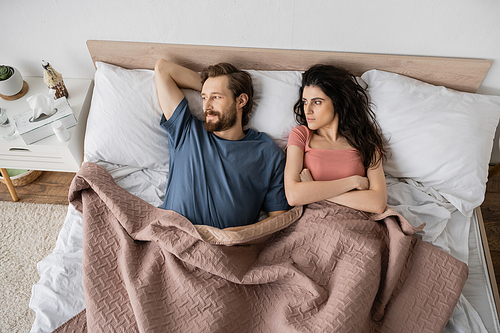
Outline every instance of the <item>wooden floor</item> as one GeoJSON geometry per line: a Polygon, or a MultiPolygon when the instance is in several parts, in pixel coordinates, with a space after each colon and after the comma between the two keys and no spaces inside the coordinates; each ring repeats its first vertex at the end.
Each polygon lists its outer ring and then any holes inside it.
{"type": "MultiPolygon", "coordinates": [[[[75,174],[71,173],[43,172],[41,176],[34,182],[24,186],[16,187],[16,191],[21,202],[60,204],[68,204],[67,198],[69,186],[75,174]]],[[[496,276],[497,283],[500,289],[500,176],[497,176],[488,182],[485,200],[481,208],[490,251],[496,276]]],[[[5,184],[0,183],[0,200],[5,201],[12,201],[11,197],[5,184]]]]}
{"type": "MultiPolygon", "coordinates": [[[[16,187],[16,192],[21,202],[36,203],[59,204],[63,204],[68,205],[68,192],[71,182],[75,175],[75,173],[58,172],[52,172],[44,171],[36,181],[30,184],[16,187]]],[[[0,183],[0,201],[11,201],[12,199],[6,185],[4,183],[0,183]]]]}

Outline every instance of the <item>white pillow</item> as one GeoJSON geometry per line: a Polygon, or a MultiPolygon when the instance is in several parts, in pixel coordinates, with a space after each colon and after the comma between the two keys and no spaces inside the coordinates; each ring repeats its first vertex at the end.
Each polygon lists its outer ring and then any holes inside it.
{"type": "Polygon", "coordinates": [[[397,74],[375,70],[363,73],[362,78],[368,85],[367,92],[374,106],[374,110],[384,136],[388,141],[389,159],[384,165],[384,171],[389,175],[400,178],[411,178],[438,191],[465,215],[470,216],[473,209],[481,204],[484,199],[484,195],[495,130],[500,116],[500,96],[491,96],[460,92],[426,83],[397,74]]]}
{"type": "Polygon", "coordinates": [[[156,85],[154,79],[154,70],[129,70],[116,66],[100,62],[96,62],[95,84],[87,124],[84,149],[85,161],[105,161],[111,163],[151,169],[158,171],[168,171],[169,158],[168,149],[168,138],[165,131],[160,127],[161,112],[156,93],[156,85]]]}
{"type": "MultiPolygon", "coordinates": [[[[130,70],[102,62],[96,62],[95,85],[87,125],[85,140],[85,161],[105,161],[111,163],[151,169],[159,171],[168,171],[168,137],[159,124],[162,114],[157,97],[153,70],[130,70]]],[[[298,98],[298,93],[301,81],[301,71],[255,71],[248,71],[252,77],[254,85],[254,107],[248,126],[260,132],[265,132],[283,149],[286,145],[290,130],[296,125],[292,107],[298,98]]],[[[199,119],[203,119],[202,101],[199,92],[187,89],[182,89],[192,112],[199,119]]]]}
{"type": "Polygon", "coordinates": [[[252,78],[254,90],[254,108],[248,126],[260,132],[268,134],[283,150],[286,146],[290,132],[296,125],[293,107],[299,97],[299,91],[301,84],[302,72],[298,71],[263,71],[247,70],[252,78]]]}

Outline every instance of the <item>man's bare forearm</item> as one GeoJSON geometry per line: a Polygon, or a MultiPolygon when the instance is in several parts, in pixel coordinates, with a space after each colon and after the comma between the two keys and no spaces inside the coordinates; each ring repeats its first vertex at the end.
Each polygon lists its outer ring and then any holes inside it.
{"type": "Polygon", "coordinates": [[[158,73],[162,76],[170,76],[174,81],[179,88],[186,88],[201,91],[201,79],[200,74],[194,71],[182,66],[172,62],[163,59],[159,59],[156,64],[155,69],[155,73],[158,73]]]}
{"type": "Polygon", "coordinates": [[[157,89],[157,93],[160,106],[166,118],[169,119],[178,105],[184,97],[184,96],[180,89],[183,88],[192,89],[200,91],[202,86],[201,82],[201,78],[199,74],[189,69],[163,59],[159,59],[156,63],[155,68],[155,78],[157,89]]]}

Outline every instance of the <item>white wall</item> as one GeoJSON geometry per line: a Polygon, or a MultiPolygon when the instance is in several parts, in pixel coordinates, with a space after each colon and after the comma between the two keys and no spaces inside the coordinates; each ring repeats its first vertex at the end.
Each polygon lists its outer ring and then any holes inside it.
{"type": "MultiPolygon", "coordinates": [[[[500,95],[500,1],[496,0],[324,0],[317,1],[291,0],[162,0],[0,0],[1,17],[0,22],[0,62],[17,67],[24,76],[42,76],[41,59],[47,60],[65,77],[93,77],[94,69],[85,44],[87,39],[95,39],[254,47],[416,55],[493,59],[493,64],[478,93],[500,95]]],[[[492,162],[500,162],[500,155],[497,135],[492,162]]]]}

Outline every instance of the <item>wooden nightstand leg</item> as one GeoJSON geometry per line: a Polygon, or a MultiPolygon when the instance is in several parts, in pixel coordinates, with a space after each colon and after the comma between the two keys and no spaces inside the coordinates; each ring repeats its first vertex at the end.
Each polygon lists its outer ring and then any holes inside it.
{"type": "Polygon", "coordinates": [[[498,164],[491,168],[490,168],[489,172],[488,179],[490,179],[500,174],[500,163],[498,163],[498,164]]]}
{"type": "Polygon", "coordinates": [[[6,184],[13,200],[14,201],[16,202],[20,200],[19,199],[16,192],[9,175],[6,169],[2,168],[0,168],[0,172],[5,181],[6,184]]]}

